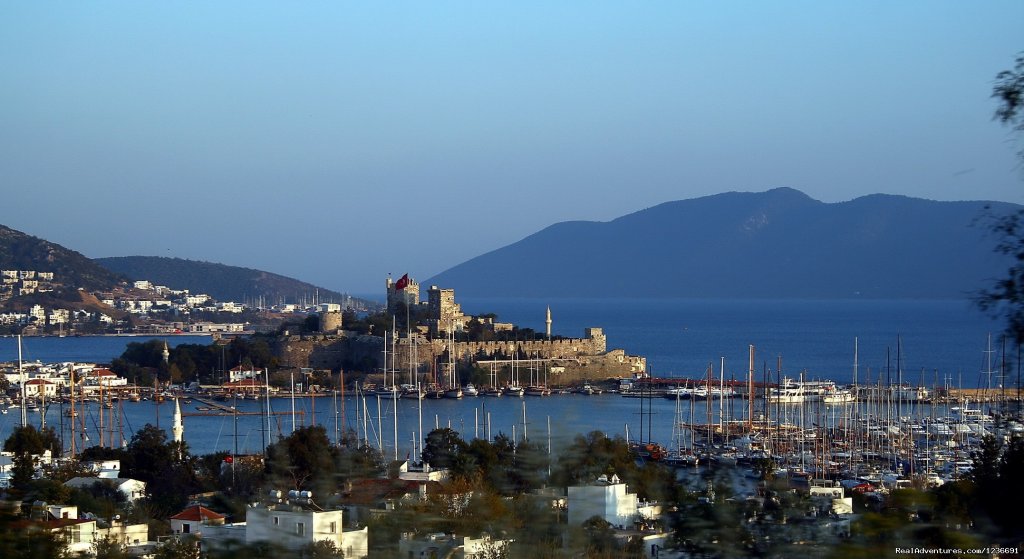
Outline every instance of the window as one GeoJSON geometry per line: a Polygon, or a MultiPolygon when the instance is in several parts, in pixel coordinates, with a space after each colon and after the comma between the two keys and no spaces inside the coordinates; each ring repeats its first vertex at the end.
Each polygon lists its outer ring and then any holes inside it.
{"type": "Polygon", "coordinates": [[[296,534],[299,536],[304,536],[305,534],[305,524],[301,522],[297,522],[299,523],[296,523],[296,534]]]}
{"type": "Polygon", "coordinates": [[[190,533],[190,524],[186,523],[183,523],[182,528],[182,533],[190,533]]]}
{"type": "Polygon", "coordinates": [[[280,524],[280,520],[279,517],[275,516],[273,518],[273,524],[274,526],[278,526],[280,524]]]}
{"type": "Polygon", "coordinates": [[[329,533],[333,534],[337,533],[337,523],[335,522],[330,522],[329,527],[329,533]]]}

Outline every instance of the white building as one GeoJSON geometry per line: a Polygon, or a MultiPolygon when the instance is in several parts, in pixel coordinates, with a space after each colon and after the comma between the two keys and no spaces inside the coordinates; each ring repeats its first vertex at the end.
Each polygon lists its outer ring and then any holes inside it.
{"type": "Polygon", "coordinates": [[[215,526],[222,526],[225,522],[225,516],[200,505],[193,505],[170,518],[172,533],[177,534],[182,534],[201,535],[203,531],[204,527],[215,526]]]}
{"type": "Polygon", "coordinates": [[[492,557],[505,556],[505,551],[512,540],[493,540],[486,534],[480,538],[473,538],[442,533],[429,534],[419,537],[414,537],[410,534],[404,534],[399,543],[399,556],[415,559],[427,559],[439,557],[445,557],[455,559],[470,559],[480,557],[492,557]]]}
{"type": "Polygon", "coordinates": [[[25,382],[24,393],[26,398],[41,398],[39,397],[53,398],[57,396],[59,383],[40,378],[35,378],[25,382]]]}
{"type": "Polygon", "coordinates": [[[71,315],[69,310],[65,309],[53,309],[48,318],[50,324],[67,324],[70,320],[71,315]]]}
{"type": "Polygon", "coordinates": [[[217,304],[217,309],[219,312],[240,313],[244,311],[245,305],[233,302],[222,302],[217,304]]]}
{"type": "Polygon", "coordinates": [[[95,368],[81,375],[86,386],[103,386],[104,388],[117,387],[122,387],[127,386],[127,379],[120,377],[115,373],[106,368],[95,368]]]}
{"type": "Polygon", "coordinates": [[[145,482],[128,478],[115,478],[81,477],[75,477],[65,482],[65,486],[82,489],[88,488],[97,483],[106,484],[116,489],[125,496],[128,502],[133,502],[145,496],[145,492],[146,486],[145,482]]]}
{"type": "MultiPolygon", "coordinates": [[[[368,528],[344,530],[343,525],[342,510],[314,510],[310,507],[299,503],[299,499],[306,499],[311,503],[311,497],[299,497],[297,492],[291,492],[292,498],[289,502],[268,504],[264,503],[251,506],[247,508],[245,537],[247,544],[267,541],[271,541],[291,549],[298,549],[317,541],[329,541],[342,550],[346,559],[366,557],[368,553],[368,528]]],[[[310,492],[301,492],[308,496],[310,492]]]]}
{"type": "Polygon", "coordinates": [[[46,509],[47,520],[43,522],[44,526],[56,533],[62,534],[68,546],[68,551],[76,555],[94,556],[96,543],[106,538],[111,538],[131,548],[146,543],[148,532],[148,524],[125,524],[115,520],[100,527],[94,517],[86,518],[81,518],[76,506],[60,505],[49,505],[46,509]]]}
{"type": "Polygon", "coordinates": [[[627,492],[627,487],[615,474],[610,479],[602,475],[594,484],[582,486],[569,487],[567,502],[569,525],[579,525],[594,516],[598,516],[618,528],[630,528],[636,520],[643,518],[652,519],[660,515],[660,506],[648,504],[641,504],[636,494],[627,492]]]}
{"type": "Polygon", "coordinates": [[[239,365],[229,370],[227,382],[234,383],[246,379],[252,379],[257,378],[262,374],[262,370],[257,370],[250,367],[246,367],[242,365],[239,365]]]}
{"type": "Polygon", "coordinates": [[[212,298],[208,295],[202,294],[196,295],[187,295],[185,298],[185,302],[187,306],[192,307],[202,306],[202,305],[212,298]]]}

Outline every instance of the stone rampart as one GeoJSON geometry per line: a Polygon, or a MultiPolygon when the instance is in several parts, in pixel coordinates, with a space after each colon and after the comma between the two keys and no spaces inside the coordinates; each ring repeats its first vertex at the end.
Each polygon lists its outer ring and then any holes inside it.
{"type": "MultiPolygon", "coordinates": [[[[384,341],[381,337],[343,333],[339,335],[320,334],[301,336],[288,336],[279,340],[274,352],[286,367],[306,367],[335,370],[355,364],[367,372],[371,369],[381,370],[385,368],[384,341]]],[[[454,353],[456,360],[464,362],[482,360],[524,358],[577,360],[581,358],[615,353],[613,359],[622,365],[622,357],[616,357],[621,353],[607,352],[607,340],[599,328],[587,329],[588,337],[567,339],[472,342],[455,342],[454,353]]],[[[420,370],[429,370],[447,356],[448,341],[443,339],[428,340],[424,337],[400,338],[393,348],[388,346],[388,365],[400,370],[407,370],[411,362],[420,370]]]]}

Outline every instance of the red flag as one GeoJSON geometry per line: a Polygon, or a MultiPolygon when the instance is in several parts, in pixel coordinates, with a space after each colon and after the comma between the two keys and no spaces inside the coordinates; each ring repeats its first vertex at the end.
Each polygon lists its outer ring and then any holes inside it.
{"type": "Polygon", "coordinates": [[[229,464],[233,463],[233,457],[234,456],[228,455],[224,457],[224,462],[229,464]]]}
{"type": "Polygon", "coordinates": [[[402,290],[407,287],[410,281],[408,277],[408,274],[404,274],[395,284],[395,291],[402,290]]]}

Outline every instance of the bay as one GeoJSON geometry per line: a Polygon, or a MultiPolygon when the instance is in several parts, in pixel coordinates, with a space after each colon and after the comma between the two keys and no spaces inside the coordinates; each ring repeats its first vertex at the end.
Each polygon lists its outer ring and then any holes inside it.
{"type": "MultiPolygon", "coordinates": [[[[827,301],[801,300],[486,299],[459,299],[466,314],[495,312],[500,320],[543,332],[546,307],[552,308],[554,334],[579,337],[587,327],[603,327],[610,347],[646,357],[653,375],[700,378],[711,363],[717,376],[724,356],[727,379],[746,377],[749,344],[756,347],[756,371],[774,370],[781,355],[784,375],[852,381],[855,338],[858,344],[859,381],[903,371],[904,380],[913,384],[982,387],[989,366],[998,367],[1000,324],[978,311],[967,300],[827,301]],[[993,335],[994,352],[986,353],[989,335],[993,335]]],[[[547,445],[550,422],[551,444],[556,450],[575,435],[595,430],[636,439],[671,442],[675,402],[663,399],[643,400],[605,394],[601,396],[559,395],[541,398],[475,398],[423,401],[422,427],[450,426],[467,438],[486,435],[489,420],[491,438],[499,433],[522,438],[524,429],[531,440],[547,445]]],[[[419,433],[421,412],[415,401],[401,400],[395,403],[346,394],[335,407],[334,398],[297,399],[295,425],[324,424],[333,440],[336,429],[355,429],[364,437],[382,446],[387,457],[407,455],[419,433]]],[[[277,413],[268,424],[263,415],[185,417],[185,439],[194,453],[259,451],[265,443],[292,431],[291,400],[273,397],[270,408],[277,413]]],[[[107,362],[121,354],[128,343],[152,338],[146,337],[26,338],[26,360],[107,362]]],[[[128,439],[147,422],[169,431],[174,405],[123,402],[113,440],[128,439]]],[[[98,444],[99,410],[87,410],[78,423],[88,428],[89,444],[98,444]]],[[[72,435],[58,404],[46,413],[47,425],[62,427],[66,438],[72,435]]],[[[0,439],[20,422],[20,410],[0,416],[0,439]]],[[[0,360],[16,359],[17,351],[13,337],[0,339],[0,360]]],[[[264,400],[237,402],[238,411],[256,413],[265,408],[264,400]]],[[[208,337],[173,336],[167,343],[209,343],[208,337]]],[[[707,413],[704,403],[695,403],[694,414],[700,422],[707,413]]],[[[199,413],[195,402],[181,405],[184,413],[199,413]]],[[[106,419],[105,443],[110,441],[110,419],[106,419]]],[[[29,421],[37,426],[43,418],[36,412],[29,421]]],[[[689,414],[687,402],[680,413],[689,414]]]]}
{"type": "Polygon", "coordinates": [[[907,382],[932,385],[948,379],[950,384],[975,387],[991,356],[995,367],[998,354],[986,354],[989,335],[997,351],[1003,325],[977,310],[969,300],[801,300],[643,299],[468,299],[460,302],[465,313],[495,312],[500,320],[544,332],[545,308],[551,306],[553,334],[580,338],[587,327],[604,327],[609,349],[622,348],[629,354],[645,356],[653,376],[702,378],[711,363],[717,375],[724,356],[727,377],[745,378],[748,368],[748,346],[755,345],[755,369],[759,374],[765,367],[775,372],[781,356],[783,374],[796,378],[803,371],[807,378],[829,378],[841,383],[852,382],[856,339],[860,380],[901,369],[907,382]]]}
{"type": "MultiPolygon", "coordinates": [[[[40,361],[44,363],[71,362],[100,363],[108,364],[114,359],[122,355],[129,343],[144,343],[151,340],[166,341],[170,348],[182,344],[198,344],[205,345],[211,343],[211,337],[206,335],[140,336],[108,336],[26,337],[22,339],[22,360],[27,361],[40,361]]],[[[0,342],[0,362],[16,361],[18,357],[18,345],[16,337],[1,337],[0,342]]]]}

